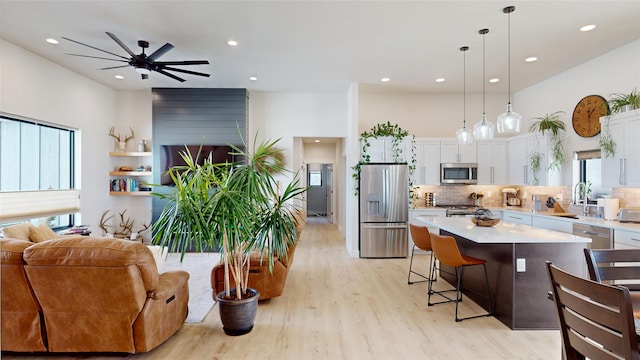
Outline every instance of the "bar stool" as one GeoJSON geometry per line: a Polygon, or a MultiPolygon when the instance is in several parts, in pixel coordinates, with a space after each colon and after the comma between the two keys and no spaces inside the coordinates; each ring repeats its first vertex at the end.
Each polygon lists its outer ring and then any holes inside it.
{"type": "Polygon", "coordinates": [[[489,286],[485,260],[463,255],[460,252],[455,239],[450,236],[443,236],[431,234],[431,245],[436,258],[441,264],[455,268],[456,282],[456,286],[455,290],[433,291],[431,282],[429,282],[428,299],[428,306],[432,306],[438,304],[452,302],[456,302],[455,317],[456,322],[468,319],[493,315],[493,305],[489,286]],[[482,265],[484,269],[487,292],[486,294],[480,294],[470,289],[469,290],[488,299],[489,303],[489,311],[485,314],[478,315],[462,318],[458,318],[458,303],[462,301],[461,283],[463,268],[469,266],[475,265],[482,265]],[[431,294],[436,294],[446,299],[445,301],[431,303],[431,294]],[[449,297],[444,293],[456,291],[455,300],[449,297]]]}
{"type": "Polygon", "coordinates": [[[425,282],[430,280],[435,281],[433,278],[434,273],[432,273],[432,264],[434,260],[434,256],[431,244],[430,234],[427,227],[410,224],[410,230],[414,245],[413,244],[411,255],[410,266],[408,276],[408,284],[411,284],[425,282]],[[429,266],[429,275],[428,277],[422,274],[416,272],[412,270],[412,266],[415,249],[417,247],[422,250],[426,251],[430,253],[429,266]],[[410,279],[412,273],[421,277],[426,280],[413,281],[413,283],[410,279]]]}

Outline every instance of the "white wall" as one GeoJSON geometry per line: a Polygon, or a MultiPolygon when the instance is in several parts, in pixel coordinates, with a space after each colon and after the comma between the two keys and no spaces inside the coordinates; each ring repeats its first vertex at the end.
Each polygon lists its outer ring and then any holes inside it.
{"type": "MultiPolygon", "coordinates": [[[[599,149],[598,136],[591,138],[580,138],[573,130],[571,118],[576,104],[585,96],[594,94],[609,98],[612,93],[629,93],[635,88],[640,91],[640,39],[584,63],[514,94],[514,102],[515,110],[523,116],[523,129],[527,129],[531,118],[558,111],[564,111],[563,119],[567,132],[567,142],[565,148],[566,158],[570,160],[574,151],[578,150],[599,149]]],[[[561,182],[566,185],[571,184],[572,166],[564,166],[561,182]]]]}
{"type": "MultiPolygon", "coordinates": [[[[457,130],[462,127],[464,112],[466,112],[467,127],[472,128],[475,123],[481,121],[482,109],[482,93],[467,94],[466,101],[466,111],[463,111],[463,99],[461,94],[404,93],[400,92],[391,92],[387,93],[376,91],[378,92],[359,92],[359,118],[358,127],[359,133],[370,129],[376,124],[389,122],[397,124],[417,137],[445,137],[452,138],[457,130]]],[[[497,117],[505,111],[506,103],[505,95],[486,94],[486,111],[488,120],[495,125],[497,117]]]]}
{"type": "Polygon", "coordinates": [[[93,231],[98,231],[98,222],[102,212],[111,208],[112,199],[108,195],[107,173],[109,164],[108,152],[111,148],[113,139],[107,136],[108,131],[118,117],[118,95],[116,91],[74,73],[47,60],[37,56],[13,44],[0,39],[0,53],[2,57],[0,65],[0,111],[50,123],[80,129],[80,140],[78,158],[81,170],[78,176],[77,183],[81,190],[81,222],[92,226],[93,231]]]}
{"type": "MultiPolygon", "coordinates": [[[[349,123],[347,89],[336,89],[331,91],[297,93],[277,92],[272,93],[255,91],[250,92],[249,109],[249,115],[250,119],[248,133],[252,137],[257,132],[261,139],[280,139],[279,146],[285,150],[287,168],[293,171],[299,171],[303,161],[303,146],[300,138],[309,137],[320,137],[341,138],[348,137],[347,127],[349,123]]],[[[343,198],[337,198],[337,207],[344,207],[345,203],[343,198]]],[[[342,228],[345,220],[338,218],[338,227],[342,228]]],[[[342,159],[338,159],[337,166],[342,167],[342,159]]],[[[336,181],[345,182],[344,178],[336,181]]],[[[284,182],[291,179],[283,179],[284,182]]]]}

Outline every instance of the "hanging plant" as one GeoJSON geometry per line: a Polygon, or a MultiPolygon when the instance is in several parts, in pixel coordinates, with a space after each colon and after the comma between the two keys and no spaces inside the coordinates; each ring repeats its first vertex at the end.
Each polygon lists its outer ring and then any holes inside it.
{"type": "Polygon", "coordinates": [[[544,154],[541,153],[537,151],[530,153],[529,156],[531,170],[533,178],[533,182],[532,185],[536,186],[540,183],[539,182],[538,174],[541,167],[542,159],[544,155],[544,154]]]}
{"type": "Polygon", "coordinates": [[[605,158],[614,158],[616,151],[616,144],[611,134],[609,126],[609,119],[608,116],[606,122],[601,132],[599,140],[599,145],[603,154],[605,158]]]}
{"type": "MultiPolygon", "coordinates": [[[[357,164],[352,167],[353,173],[352,178],[356,181],[355,195],[357,196],[359,192],[359,176],[362,164],[370,163],[371,157],[368,152],[370,145],[369,139],[373,138],[388,137],[392,138],[392,160],[396,163],[401,162],[404,152],[401,145],[405,138],[409,135],[409,131],[402,129],[399,125],[388,122],[386,123],[376,124],[371,130],[362,132],[361,135],[362,144],[361,153],[362,158],[357,164]]],[[[409,166],[410,190],[413,184],[411,179],[416,167],[416,162],[414,136],[412,136],[411,155],[411,159],[408,163],[409,166]]],[[[409,195],[411,197],[411,190],[409,195]]]]}
{"type": "Polygon", "coordinates": [[[530,124],[529,131],[532,132],[540,132],[543,136],[548,132],[550,135],[550,139],[552,142],[552,153],[551,160],[546,169],[551,171],[555,169],[560,170],[565,161],[564,148],[564,143],[566,130],[564,122],[560,119],[560,115],[564,113],[563,111],[558,111],[550,114],[546,114],[541,117],[533,118],[534,122],[530,124]]]}

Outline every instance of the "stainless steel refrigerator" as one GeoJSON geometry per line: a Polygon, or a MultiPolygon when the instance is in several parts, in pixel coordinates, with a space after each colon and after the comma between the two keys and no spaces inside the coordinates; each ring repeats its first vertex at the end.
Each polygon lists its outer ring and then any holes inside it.
{"type": "Polygon", "coordinates": [[[359,235],[360,257],[365,258],[407,257],[408,251],[408,228],[408,165],[393,163],[372,163],[361,165],[359,188],[359,214],[360,228],[359,235]]]}

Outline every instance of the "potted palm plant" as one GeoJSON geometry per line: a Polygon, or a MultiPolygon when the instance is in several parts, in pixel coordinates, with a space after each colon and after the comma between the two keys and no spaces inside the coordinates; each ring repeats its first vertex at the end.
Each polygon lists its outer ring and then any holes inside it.
{"type": "Polygon", "coordinates": [[[187,147],[181,155],[187,165],[173,167],[167,171],[176,187],[168,194],[153,193],[169,201],[153,225],[154,243],[168,247],[170,252],[181,252],[182,258],[189,247],[199,251],[207,247],[220,249],[225,271],[225,291],[216,295],[225,332],[230,335],[241,335],[251,331],[257,310],[258,291],[247,287],[251,251],[258,251],[271,269],[277,256],[286,256],[288,248],[297,244],[299,240],[296,228],[301,209],[293,204],[293,200],[303,194],[307,189],[300,186],[297,174],[282,191],[273,175],[285,172],[282,160],[282,151],[275,146],[279,140],[257,144],[257,135],[252,151],[244,150],[234,146],[235,155],[245,160],[237,163],[213,163],[210,158],[199,164],[200,152],[192,155],[187,147]]]}

